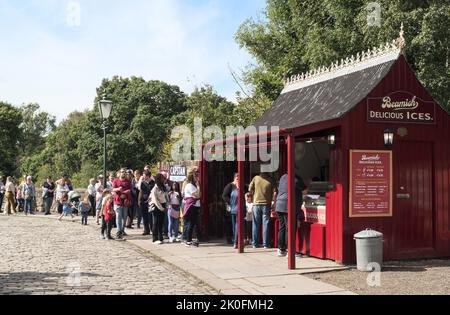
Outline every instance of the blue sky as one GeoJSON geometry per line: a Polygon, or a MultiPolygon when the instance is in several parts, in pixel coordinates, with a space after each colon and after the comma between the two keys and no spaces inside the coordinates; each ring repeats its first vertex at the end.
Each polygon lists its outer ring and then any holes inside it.
{"type": "Polygon", "coordinates": [[[258,16],[265,6],[265,0],[59,0],[0,0],[0,100],[17,105],[30,102],[38,102],[42,109],[55,115],[59,121],[75,110],[82,110],[92,107],[96,89],[102,78],[115,76],[141,76],[148,80],[155,79],[178,85],[187,93],[204,84],[211,84],[221,94],[233,101],[238,88],[228,71],[228,63],[234,70],[242,69],[251,61],[251,57],[235,43],[234,36],[239,26],[245,19],[258,16]]]}

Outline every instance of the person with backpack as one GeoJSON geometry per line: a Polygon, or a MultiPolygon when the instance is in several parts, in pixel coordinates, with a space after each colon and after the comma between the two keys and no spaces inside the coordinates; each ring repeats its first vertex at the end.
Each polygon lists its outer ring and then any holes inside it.
{"type": "Polygon", "coordinates": [[[28,214],[32,215],[34,214],[33,210],[33,206],[34,200],[36,196],[36,190],[34,185],[32,181],[32,177],[28,176],[25,183],[22,187],[23,197],[25,201],[25,215],[29,215],[28,214]]]}

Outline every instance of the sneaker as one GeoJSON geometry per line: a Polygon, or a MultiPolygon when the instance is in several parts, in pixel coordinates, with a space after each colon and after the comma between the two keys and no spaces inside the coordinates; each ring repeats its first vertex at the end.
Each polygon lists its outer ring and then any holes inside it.
{"type": "Polygon", "coordinates": [[[238,249],[238,245],[236,244],[234,244],[233,249],[238,249]]]}
{"type": "Polygon", "coordinates": [[[100,240],[105,240],[106,239],[104,235],[101,235],[100,238],[100,240]]]}
{"type": "Polygon", "coordinates": [[[171,237],[169,239],[169,243],[174,243],[175,241],[175,239],[171,237]]]}
{"type": "Polygon", "coordinates": [[[264,247],[265,250],[270,249],[269,247],[265,246],[264,247]]]}
{"type": "Polygon", "coordinates": [[[153,242],[153,244],[157,245],[161,245],[162,243],[162,242],[158,240],[158,241],[153,242]]]}
{"type": "Polygon", "coordinates": [[[194,244],[191,242],[186,242],[185,245],[186,247],[190,247],[194,244]]]}
{"type": "Polygon", "coordinates": [[[283,250],[278,249],[277,254],[278,257],[283,257],[287,256],[287,252],[285,251],[281,251],[283,250]]]}

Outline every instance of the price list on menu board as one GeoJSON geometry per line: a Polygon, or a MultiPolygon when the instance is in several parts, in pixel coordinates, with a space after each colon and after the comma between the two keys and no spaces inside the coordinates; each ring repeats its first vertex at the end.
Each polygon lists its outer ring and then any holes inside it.
{"type": "Polygon", "coordinates": [[[351,150],[350,155],[350,217],[377,217],[392,216],[392,151],[371,151],[351,150]]]}

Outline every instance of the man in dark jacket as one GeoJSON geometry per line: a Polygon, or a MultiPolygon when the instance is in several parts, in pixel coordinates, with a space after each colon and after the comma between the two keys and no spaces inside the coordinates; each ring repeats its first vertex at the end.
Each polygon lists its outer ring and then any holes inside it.
{"type": "MultiPolygon", "coordinates": [[[[278,239],[278,256],[283,257],[287,255],[286,246],[287,242],[288,212],[288,183],[289,179],[287,174],[284,174],[280,180],[278,191],[278,195],[276,201],[276,210],[280,224],[279,228],[278,239]]],[[[307,187],[301,177],[296,175],[295,178],[295,206],[298,220],[303,221],[303,213],[301,209],[303,197],[303,194],[306,194],[307,187]]]]}
{"type": "Polygon", "coordinates": [[[138,199],[138,205],[141,211],[143,221],[144,231],[143,235],[150,235],[150,228],[152,225],[152,218],[149,214],[149,205],[148,200],[151,192],[155,185],[155,182],[151,178],[151,173],[148,171],[144,171],[142,180],[140,184],[139,194],[138,199]]]}

